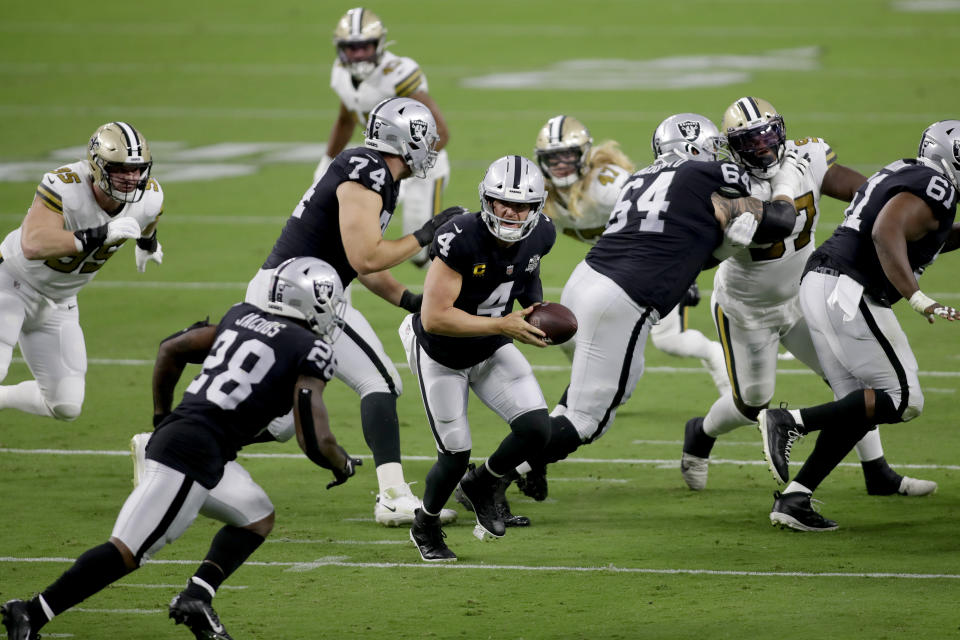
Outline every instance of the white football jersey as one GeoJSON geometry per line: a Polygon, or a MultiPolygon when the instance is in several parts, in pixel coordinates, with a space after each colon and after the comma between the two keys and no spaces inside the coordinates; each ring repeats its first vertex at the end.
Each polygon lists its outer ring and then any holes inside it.
{"type": "Polygon", "coordinates": [[[553,205],[550,209],[551,217],[558,231],[590,244],[595,244],[604,229],[618,198],[620,191],[630,175],[627,170],[613,164],[608,164],[586,176],[589,180],[578,202],[576,211],[572,212],[566,205],[567,194],[561,191],[557,192],[558,198],[552,201],[553,205]]]}
{"type": "MultiPolygon", "coordinates": [[[[92,187],[92,177],[88,162],[83,160],[44,174],[37,189],[37,194],[51,210],[64,216],[64,229],[71,231],[101,226],[120,216],[131,217],[137,221],[142,231],[155,221],[162,212],[163,194],[159,184],[154,178],[149,180],[142,199],[136,203],[128,203],[112,218],[97,203],[92,187]]],[[[122,246],[123,242],[109,247],[103,246],[85,253],[57,258],[30,260],[23,255],[20,238],[22,231],[18,228],[8,234],[0,246],[0,253],[7,264],[17,272],[20,277],[41,293],[54,300],[62,300],[74,295],[91,280],[111,256],[122,246]]]]}
{"type": "Polygon", "coordinates": [[[355,86],[351,74],[337,59],[332,68],[330,86],[335,91],[346,108],[353,113],[360,128],[365,128],[369,114],[378,103],[389,97],[408,97],[415,92],[428,90],[427,78],[414,60],[385,51],[378,65],[368,77],[355,86]]]}
{"type": "MultiPolygon", "coordinates": [[[[817,137],[786,141],[786,150],[794,149],[800,154],[810,154],[810,169],[805,178],[805,190],[795,201],[797,220],[792,234],[784,240],[772,244],[751,246],[738,252],[720,264],[715,277],[715,287],[723,292],[731,309],[741,305],[768,310],[778,305],[792,301],[798,295],[801,272],[809,256],[815,248],[814,234],[819,214],[822,181],[827,171],[836,161],[836,154],[824,140],[817,137]]],[[[763,200],[769,200],[771,193],[770,181],[756,178],[751,175],[751,195],[763,200]]]]}

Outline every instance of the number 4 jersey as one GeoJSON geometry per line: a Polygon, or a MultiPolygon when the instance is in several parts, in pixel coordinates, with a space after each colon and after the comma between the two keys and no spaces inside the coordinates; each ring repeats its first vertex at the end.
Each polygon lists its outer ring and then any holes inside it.
{"type": "MultiPolygon", "coordinates": [[[[88,163],[83,160],[44,174],[37,188],[36,194],[50,210],[62,216],[65,229],[69,231],[101,226],[120,216],[136,219],[142,230],[157,220],[162,213],[163,193],[158,182],[153,179],[149,180],[142,198],[139,202],[126,204],[116,215],[110,216],[97,203],[92,187],[92,178],[88,163]]],[[[54,300],[60,301],[74,296],[91,280],[110,257],[122,246],[123,242],[109,247],[99,247],[88,252],[59,258],[29,260],[23,254],[21,246],[21,231],[19,227],[7,235],[0,246],[0,254],[19,275],[36,290],[54,300]]]]}

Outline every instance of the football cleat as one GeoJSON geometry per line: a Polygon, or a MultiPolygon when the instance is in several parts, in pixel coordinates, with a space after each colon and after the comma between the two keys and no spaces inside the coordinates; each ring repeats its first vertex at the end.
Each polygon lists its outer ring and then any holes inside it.
{"type": "Polygon", "coordinates": [[[825,518],[812,508],[812,495],[802,492],[793,492],[782,494],[778,491],[774,492],[775,501],[770,514],[771,525],[807,532],[832,531],[838,529],[838,523],[825,518]]]}
{"type": "Polygon", "coordinates": [[[774,479],[781,484],[785,484],[789,478],[789,462],[791,449],[795,442],[804,435],[799,430],[793,417],[786,409],[769,409],[759,412],[759,427],[763,443],[763,453],[774,479]]]}
{"type": "Polygon", "coordinates": [[[37,640],[41,637],[33,630],[27,610],[27,601],[14,599],[7,602],[0,608],[0,612],[2,612],[2,622],[7,630],[7,636],[9,640],[37,640]]]}
{"type": "Polygon", "coordinates": [[[475,466],[470,463],[468,470],[459,483],[455,491],[455,499],[475,514],[477,523],[473,533],[479,539],[502,537],[505,533],[505,525],[500,515],[495,496],[496,490],[495,484],[482,479],[475,466]]]}
{"type": "Polygon", "coordinates": [[[709,458],[702,458],[683,452],[680,465],[681,474],[688,487],[692,490],[699,491],[705,488],[707,481],[709,465],[709,458]]]}
{"type": "Polygon", "coordinates": [[[525,495],[537,501],[542,501],[546,499],[548,495],[548,484],[546,476],[546,466],[534,467],[525,474],[520,476],[516,481],[518,489],[525,495]]]}
{"type": "MultiPolygon", "coordinates": [[[[503,522],[505,527],[526,527],[531,525],[531,521],[529,517],[517,515],[513,514],[505,494],[507,489],[513,481],[504,475],[498,482],[496,486],[494,498],[496,503],[496,507],[500,518],[503,522]]],[[[472,505],[466,502],[462,498],[462,493],[458,487],[457,500],[472,511],[472,505]]]]}
{"type": "Polygon", "coordinates": [[[903,476],[897,491],[898,494],[906,496],[925,496],[936,492],[938,487],[937,483],[932,481],[903,476]]]}
{"type": "Polygon", "coordinates": [[[417,547],[422,559],[428,562],[452,562],[457,560],[457,556],[449,549],[444,541],[446,535],[441,528],[439,520],[431,522],[423,522],[419,519],[415,518],[410,530],[410,538],[417,547]]]}
{"type": "Polygon", "coordinates": [[[938,487],[936,482],[914,478],[906,476],[902,476],[891,468],[883,456],[882,456],[877,459],[861,463],[868,494],[873,495],[885,496],[889,495],[922,496],[934,493],[938,487]]]}
{"type": "MultiPolygon", "coordinates": [[[[389,487],[377,496],[375,508],[375,519],[377,523],[390,527],[411,525],[414,520],[415,510],[422,506],[421,500],[412,493],[409,484],[405,483],[394,487],[389,487]]],[[[456,520],[457,514],[456,510],[443,508],[439,516],[441,524],[447,524],[456,520]]]]}
{"type": "Polygon", "coordinates": [[[197,640],[233,640],[231,636],[227,633],[218,616],[210,604],[199,599],[190,597],[183,593],[179,593],[171,602],[169,606],[169,617],[174,620],[176,624],[184,624],[194,635],[197,640]]]}
{"type": "Polygon", "coordinates": [[[138,486],[142,479],[145,469],[145,453],[146,447],[153,433],[140,433],[135,435],[131,438],[130,445],[131,456],[133,460],[133,483],[134,487],[138,486]]]}

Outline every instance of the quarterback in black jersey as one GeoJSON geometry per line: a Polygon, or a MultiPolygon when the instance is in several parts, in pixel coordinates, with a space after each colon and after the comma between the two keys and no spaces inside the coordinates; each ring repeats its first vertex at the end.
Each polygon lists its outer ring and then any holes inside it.
{"type": "Polygon", "coordinates": [[[322,393],[336,366],[331,343],[341,323],[342,287],[332,266],[313,258],[294,258],[277,267],[265,309],[244,302],[229,309],[217,327],[201,322],[163,342],[156,371],[164,381],[157,388],[170,397],[186,362],[202,362],[202,370],[186,389],[182,403],[160,422],[148,445],[141,479],[119,513],[109,541],[82,554],[68,571],[31,601],[8,601],[3,607],[3,621],[11,638],[33,638],[46,622],[134,570],[166,544],[177,539],[201,512],[226,524],[216,535],[206,557],[183,591],[170,603],[170,617],[188,626],[199,639],[230,640],[210,603],[218,587],[255,551],[272,529],[275,513],[269,497],[235,461],[238,449],[251,442],[268,421],[294,407],[297,439],[306,455],[315,463],[334,472],[329,487],[346,482],[359,462],[340,447],[330,429],[322,393]]]}
{"type": "Polygon", "coordinates": [[[960,179],[960,120],[945,120],[930,125],[922,135],[917,158],[894,161],[870,177],[853,198],[841,227],[809,257],[800,286],[800,300],[824,374],[838,400],[806,409],[763,411],[759,421],[764,440],[764,452],[776,481],[787,483],[789,452],[795,440],[812,431],[820,431],[814,450],[782,494],[776,493],[770,517],[772,524],[804,531],[832,530],[839,526],[810,508],[811,494],[856,443],[873,425],[906,422],[919,416],[923,407],[917,361],[890,306],[902,297],[931,323],[938,317],[950,321],[960,319],[956,309],[933,300],[919,289],[917,278],[940,253],[960,248],[960,225],[955,221],[960,179]]]}
{"type": "Polygon", "coordinates": [[[527,460],[531,468],[518,483],[526,494],[541,500],[547,496],[545,464],[562,459],[581,445],[601,437],[611,425],[618,407],[629,399],[643,372],[643,350],[652,325],[682,301],[701,269],[717,264],[713,254],[725,238],[741,247],[754,240],[767,241],[783,238],[791,231],[797,215],[788,197],[769,204],[748,196],[748,175],[734,163],[718,161],[723,150],[721,137],[715,125],[702,115],[687,113],[670,116],[657,127],[652,142],[656,162],[632,175],[623,187],[603,234],[570,276],[561,294],[561,303],[571,309],[579,320],[570,384],[552,415],[552,435],[540,458],[527,460]]]}
{"type": "MultiPolygon", "coordinates": [[[[448,209],[427,221],[420,229],[393,241],[382,237],[393,215],[402,179],[424,175],[436,159],[437,128],[431,110],[415,99],[394,97],[380,102],[369,115],[363,147],[342,151],[318,181],[311,185],[296,207],[262,267],[247,288],[246,301],[257,303],[268,284],[271,269],[289,257],[308,256],[324,259],[335,268],[345,288],[356,278],[372,291],[389,302],[412,312],[419,310],[421,297],[411,293],[386,270],[415,255],[432,240],[436,229],[451,216],[463,211],[458,207],[448,209]]],[[[347,304],[344,331],[334,346],[338,362],[336,375],[360,396],[360,411],[364,437],[373,454],[379,487],[374,520],[389,527],[411,523],[419,500],[412,494],[403,474],[396,402],[403,385],[391,359],[363,314],[347,304]]],[[[445,522],[456,517],[454,510],[444,510],[445,522]]],[[[293,422],[287,417],[287,430],[293,422]]]]}
{"type": "Polygon", "coordinates": [[[539,265],[556,240],[554,225],[541,213],[546,197],[542,175],[534,162],[519,156],[504,156],[490,165],[480,185],[481,212],[458,215],[438,230],[432,249],[436,255],[426,276],[422,312],[406,318],[399,329],[410,366],[418,381],[426,413],[438,450],[438,459],[427,475],[423,506],[418,512],[409,534],[425,561],[451,561],[457,558],[444,542],[437,515],[455,489],[457,500],[476,513],[476,537],[502,537],[507,524],[523,526],[530,521],[510,514],[503,495],[510,473],[520,463],[543,448],[549,435],[549,418],[544,398],[531,367],[512,341],[545,347],[545,334],[523,319],[543,299],[539,265]],[[511,432],[480,467],[468,467],[472,444],[467,415],[469,389],[510,425],[511,432]],[[515,299],[524,307],[513,311],[515,299]]]}

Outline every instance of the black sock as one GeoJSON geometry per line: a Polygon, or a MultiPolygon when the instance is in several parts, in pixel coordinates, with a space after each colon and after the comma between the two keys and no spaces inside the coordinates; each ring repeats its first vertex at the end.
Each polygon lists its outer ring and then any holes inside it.
{"type": "Polygon", "coordinates": [[[552,422],[545,408],[521,414],[510,423],[511,431],[501,442],[497,449],[488,459],[487,466],[501,476],[510,472],[518,465],[525,461],[542,454],[544,448],[551,436],[552,422]]]}
{"type": "Polygon", "coordinates": [[[215,592],[226,578],[230,576],[264,541],[264,537],[250,530],[230,525],[226,525],[217,532],[205,559],[189,582],[184,592],[189,596],[210,602],[213,596],[205,587],[204,582],[215,592]]]}
{"type": "Polygon", "coordinates": [[[361,399],[360,405],[362,428],[365,441],[373,456],[375,466],[393,462],[401,463],[401,454],[398,417],[396,407],[397,396],[388,392],[370,393],[361,399]]]}
{"type": "MultiPolygon", "coordinates": [[[[65,572],[41,594],[44,600],[56,616],[81,602],[132,571],[125,565],[122,554],[114,544],[108,542],[87,551],[77,558],[73,566],[65,572]]],[[[43,615],[33,619],[46,621],[46,615],[43,615]]],[[[39,601],[36,597],[31,604],[39,607],[39,601]]],[[[35,624],[33,629],[39,629],[42,624],[35,624]]]]}
{"type": "Polygon", "coordinates": [[[437,461],[427,473],[423,499],[423,509],[437,516],[463,476],[469,464],[470,450],[464,452],[450,453],[438,453],[437,461]]]}
{"type": "Polygon", "coordinates": [[[869,426],[859,426],[851,424],[846,428],[839,428],[823,429],[818,436],[813,450],[793,480],[813,491],[814,491],[833,469],[837,466],[869,429],[869,426]]]}
{"type": "Polygon", "coordinates": [[[803,431],[808,432],[824,429],[843,428],[848,426],[869,427],[866,411],[865,391],[859,390],[851,393],[838,400],[820,405],[799,410],[803,424],[803,431]]]}
{"type": "Polygon", "coordinates": [[[539,456],[533,456],[527,461],[534,466],[543,466],[564,459],[582,444],[580,436],[573,424],[564,416],[551,416],[551,435],[549,440],[539,456]]]}

